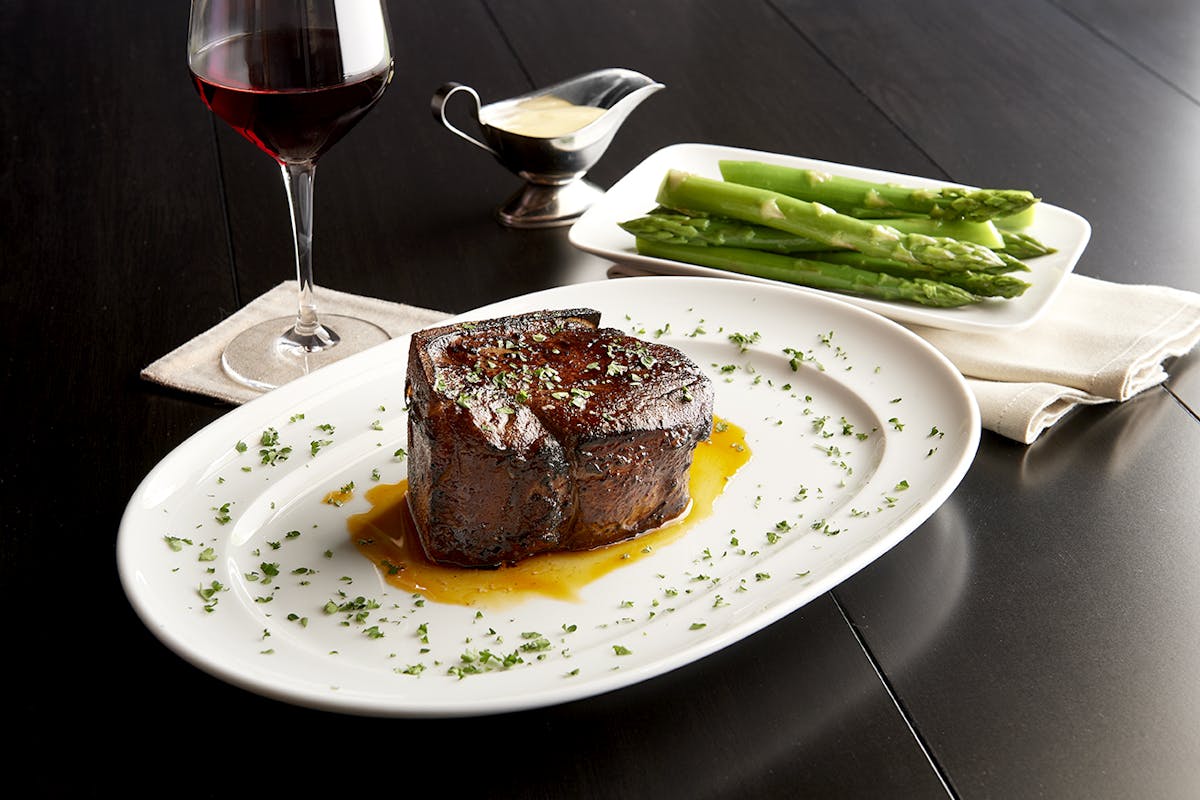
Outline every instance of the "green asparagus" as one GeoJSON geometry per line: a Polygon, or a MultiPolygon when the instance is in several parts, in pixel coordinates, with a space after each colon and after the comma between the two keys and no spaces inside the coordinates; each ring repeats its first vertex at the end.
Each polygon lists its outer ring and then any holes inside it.
{"type": "Polygon", "coordinates": [[[724,180],[779,192],[803,200],[822,203],[840,212],[877,209],[876,217],[889,217],[893,211],[921,213],[936,219],[983,221],[1018,214],[1040,201],[1031,192],[1020,190],[992,189],[970,189],[948,186],[935,189],[914,188],[837,176],[823,171],[794,168],[754,161],[723,160],[718,164],[724,180]]]}
{"type": "Polygon", "coordinates": [[[1018,259],[1032,258],[1057,252],[1055,248],[1046,245],[1031,235],[1020,231],[1002,230],[1000,232],[1004,242],[1002,252],[1018,259]]]}
{"type": "Polygon", "coordinates": [[[945,237],[980,244],[993,250],[1004,248],[1005,240],[995,225],[991,221],[979,222],[964,220],[939,220],[926,217],[917,217],[882,219],[867,219],[863,221],[891,226],[903,233],[915,233],[938,237],[945,237]]]}
{"type": "Polygon", "coordinates": [[[847,293],[887,301],[903,300],[934,307],[957,307],[979,302],[979,298],[971,292],[944,282],[917,278],[906,278],[849,266],[744,248],[717,246],[699,247],[638,238],[636,242],[638,254],[682,262],[820,289],[847,293]]]}
{"type": "MultiPolygon", "coordinates": [[[[641,217],[617,224],[634,236],[684,244],[725,245],[785,253],[811,252],[830,250],[828,245],[811,239],[766,227],[719,216],[693,216],[658,208],[641,217]]],[[[932,220],[926,216],[908,219],[868,220],[875,224],[886,224],[904,233],[914,233],[958,239],[983,245],[994,250],[1005,248],[1005,239],[991,222],[948,221],[932,220]]]]}
{"type": "Polygon", "coordinates": [[[916,267],[887,259],[876,258],[851,251],[814,253],[806,257],[816,260],[853,266],[861,269],[882,272],[899,277],[936,279],[959,287],[979,297],[990,297],[1011,298],[1020,296],[1030,287],[1029,283],[1010,275],[982,273],[969,271],[950,273],[934,273],[922,267],[916,267]]]}
{"type": "Polygon", "coordinates": [[[879,225],[839,214],[822,204],[800,200],[777,192],[693,175],[671,169],[660,186],[657,203],[684,213],[697,212],[724,216],[777,229],[821,242],[833,249],[853,249],[869,255],[891,259],[910,264],[925,264],[938,270],[1009,271],[1013,268],[989,248],[974,243],[920,234],[905,234],[888,225],[879,225]]]}
{"type": "Polygon", "coordinates": [[[796,253],[829,250],[829,245],[775,229],[723,217],[693,216],[662,210],[656,210],[644,216],[617,224],[635,237],[670,243],[698,246],[725,246],[740,247],[779,253],[796,253]]]}
{"type": "Polygon", "coordinates": [[[1035,204],[1016,214],[1008,216],[998,216],[992,221],[1000,228],[1006,230],[1013,230],[1018,231],[1025,230],[1033,224],[1036,218],[1038,206],[1039,205],[1035,204]]]}

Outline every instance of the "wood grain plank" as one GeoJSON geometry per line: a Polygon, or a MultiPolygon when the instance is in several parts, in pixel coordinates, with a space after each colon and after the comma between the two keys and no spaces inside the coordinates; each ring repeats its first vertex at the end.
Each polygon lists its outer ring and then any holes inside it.
{"type": "MultiPolygon", "coordinates": [[[[23,672],[22,689],[9,705],[13,721],[29,732],[11,757],[14,768],[36,786],[53,771],[66,784],[81,774],[39,760],[52,748],[50,718],[88,717],[96,695],[107,691],[81,676],[81,664],[103,675],[150,637],[125,600],[112,563],[118,521],[135,486],[172,447],[227,409],[214,403],[152,387],[139,379],[140,368],[218,322],[235,307],[211,125],[188,80],[185,47],[187,4],[147,3],[135,14],[116,5],[14,0],[0,6],[0,187],[0,213],[4,259],[0,283],[5,350],[3,376],[8,427],[0,470],[0,497],[7,512],[0,544],[0,586],[21,605],[41,605],[46,612],[14,615],[7,627],[6,652],[23,654],[6,669],[23,672]],[[177,124],[194,113],[195,126],[177,124]]],[[[68,732],[62,744],[79,754],[89,751],[88,739],[68,732]]],[[[118,691],[133,697],[140,687],[118,683],[118,691]]],[[[121,716],[115,703],[102,713],[121,716]]]]}
{"type": "Polygon", "coordinates": [[[1085,26],[1125,53],[1139,64],[1152,71],[1195,101],[1200,102],[1200,49],[1196,46],[1200,33],[1200,7],[1188,0],[1143,0],[1137,3],[1129,3],[1118,0],[1053,0],[1054,4],[1067,12],[1085,26]]]}
{"type": "MultiPolygon", "coordinates": [[[[183,711],[235,708],[239,717],[268,727],[276,738],[264,746],[285,760],[297,742],[357,741],[387,753],[383,763],[374,767],[397,784],[452,788],[456,796],[535,799],[658,800],[665,798],[780,798],[802,796],[845,798],[871,796],[884,786],[896,797],[945,798],[945,794],[924,759],[905,757],[913,745],[853,638],[847,634],[844,620],[827,596],[737,647],[663,676],[605,695],[545,709],[474,719],[387,719],[353,718],[302,709],[232,689],[207,676],[185,677],[165,656],[130,665],[112,688],[132,691],[121,712],[130,725],[152,726],[165,740],[178,741],[193,734],[196,719],[186,713],[163,715],[156,693],[187,694],[178,703],[183,711]],[[445,769],[454,758],[462,764],[445,769]]],[[[339,757],[312,758],[303,771],[305,793],[338,795],[361,769],[339,757]]],[[[203,789],[228,787],[223,779],[214,787],[200,776],[203,789]]],[[[421,680],[399,675],[397,681],[421,680]]]]}
{"type": "MultiPolygon", "coordinates": [[[[1194,157],[1194,142],[1200,140],[1200,106],[1062,11],[1039,0],[1023,0],[1002,4],[962,4],[945,0],[919,5],[885,6],[860,0],[840,3],[837,14],[821,13],[823,6],[814,0],[779,0],[789,19],[868,97],[954,180],[972,184],[1030,188],[1046,201],[1081,213],[1092,225],[1092,240],[1076,268],[1080,273],[1120,283],[1165,285],[1200,292],[1200,272],[1186,222],[1200,213],[1200,161],[1194,157]]],[[[1162,5],[1175,15],[1145,25],[1157,30],[1192,29],[1193,9],[1162,5]]],[[[1192,408],[1200,407],[1200,396],[1190,383],[1177,389],[1192,408]]]]}
{"type": "Polygon", "coordinates": [[[545,1],[492,5],[504,31],[538,86],[595,69],[618,66],[638,70],[664,83],[668,87],[645,102],[627,121],[592,175],[603,185],[609,185],[657,148],[681,142],[704,142],[766,150],[917,174],[936,172],[938,167],[906,140],[877,108],[857,91],[767,3],[743,3],[733,15],[727,2],[674,0],[654,4],[653,9],[636,2],[612,2],[590,8],[573,5],[565,9],[545,1]]]}
{"type": "Polygon", "coordinates": [[[932,519],[889,554],[836,590],[960,796],[1085,798],[1104,797],[1188,797],[1200,781],[1200,696],[1193,678],[1200,651],[1197,638],[1179,632],[1200,601],[1200,547],[1194,534],[1200,510],[1193,477],[1200,472],[1200,425],[1162,389],[1131,401],[1072,416],[1028,449],[985,432],[984,446],[960,489],[932,519]]]}
{"type": "MultiPolygon", "coordinates": [[[[6,3],[0,13],[0,28],[8,45],[0,50],[3,102],[4,137],[0,137],[0,215],[4,220],[5,269],[0,270],[0,294],[5,298],[4,327],[12,343],[5,361],[5,385],[21,388],[5,404],[23,416],[12,449],[25,455],[20,462],[4,461],[0,482],[10,507],[24,507],[12,494],[37,476],[54,475],[65,450],[89,464],[134,461],[140,473],[159,457],[153,452],[136,452],[115,443],[142,441],[146,424],[164,423],[155,433],[159,447],[179,439],[206,409],[168,423],[156,416],[158,407],[176,400],[167,392],[134,393],[140,368],[222,319],[234,306],[211,131],[188,80],[183,40],[188,12],[162,4],[131,21],[94,5],[71,13],[50,3],[6,3]],[[196,111],[198,125],[190,131],[177,131],[174,120],[196,111]],[[70,26],[44,25],[53,14],[79,13],[70,26]],[[128,398],[117,412],[112,404],[117,396],[128,398]],[[44,58],[45,53],[67,53],[65,58],[44,58]],[[160,34],[166,29],[179,34],[169,40],[160,34]]],[[[4,536],[2,546],[36,547],[37,537],[87,529],[98,507],[117,514],[131,474],[105,470],[80,487],[82,498],[40,529],[18,525],[20,536],[4,536]]],[[[100,540],[92,554],[105,558],[108,541],[100,540]]]]}
{"type": "Polygon", "coordinates": [[[779,0],[790,20],[878,107],[955,180],[972,184],[1031,188],[1047,201],[1079,212],[1093,223],[1093,239],[1078,268],[1082,273],[1119,282],[1155,282],[1192,290],[1200,289],[1200,277],[1188,238],[1179,235],[1178,221],[1200,213],[1200,197],[1191,189],[1200,177],[1200,163],[1192,155],[1193,142],[1200,136],[1200,108],[1145,70],[1132,68],[1128,58],[1113,47],[1103,46],[1074,19],[1039,0],[997,4],[934,3],[881,9],[878,4],[853,0],[839,4],[838,14],[823,14],[815,0],[779,0]]]}
{"type": "Polygon", "coordinates": [[[54,331],[53,323],[68,323],[78,348],[62,348],[62,356],[75,359],[64,372],[98,379],[116,366],[117,360],[101,356],[120,354],[124,375],[135,374],[144,363],[220,319],[230,306],[231,292],[211,129],[188,79],[183,41],[188,14],[164,8],[127,22],[100,11],[88,11],[73,25],[50,29],[38,21],[53,10],[24,2],[4,4],[0,26],[11,45],[3,49],[2,74],[21,78],[4,82],[4,136],[0,143],[1,213],[6,221],[6,269],[0,272],[4,294],[45,300],[13,308],[12,328],[54,331]],[[195,113],[196,127],[180,136],[172,134],[176,118],[195,113]],[[72,58],[42,59],[38,53],[70,50],[72,58]],[[167,42],[158,33],[166,27],[180,34],[167,42]],[[39,69],[22,68],[36,60],[39,69]]]}

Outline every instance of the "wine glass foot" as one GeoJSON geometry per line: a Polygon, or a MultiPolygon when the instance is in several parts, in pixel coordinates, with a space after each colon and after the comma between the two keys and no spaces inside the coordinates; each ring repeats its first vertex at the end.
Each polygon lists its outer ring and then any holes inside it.
{"type": "Polygon", "coordinates": [[[221,358],[222,368],[229,377],[241,384],[262,391],[269,391],[330,364],[389,340],[386,330],[365,320],[337,315],[323,315],[321,319],[324,335],[318,334],[309,337],[311,341],[296,342],[291,333],[295,318],[273,319],[256,325],[240,333],[226,347],[221,358]]]}

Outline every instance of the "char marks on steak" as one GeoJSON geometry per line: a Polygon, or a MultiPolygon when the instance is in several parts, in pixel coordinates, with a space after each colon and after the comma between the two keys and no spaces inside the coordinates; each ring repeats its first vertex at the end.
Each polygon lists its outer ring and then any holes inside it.
{"type": "Polygon", "coordinates": [[[544,311],[420,331],[412,335],[406,382],[408,405],[409,505],[427,558],[437,563],[464,566],[500,566],[543,552],[585,550],[629,538],[678,517],[689,505],[688,475],[695,446],[711,434],[713,403],[711,383],[695,363],[675,348],[631,337],[616,329],[599,327],[600,313],[589,309],[544,311]]]}

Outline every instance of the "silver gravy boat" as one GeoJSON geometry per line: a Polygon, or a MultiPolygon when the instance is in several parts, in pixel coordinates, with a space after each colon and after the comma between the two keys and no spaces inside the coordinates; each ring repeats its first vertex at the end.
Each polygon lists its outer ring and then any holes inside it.
{"type": "Polygon", "coordinates": [[[523,180],[525,184],[497,210],[497,217],[505,225],[516,228],[550,227],[571,224],[603,193],[600,188],[584,179],[584,175],[602,156],[620,126],[634,108],[650,95],[665,87],[644,75],[627,69],[609,68],[581,75],[522,95],[481,106],[478,94],[471,87],[458,83],[448,83],[439,88],[432,98],[431,106],[434,117],[455,134],[490,153],[505,167],[523,180]],[[515,133],[493,124],[512,113],[515,107],[530,100],[550,96],[577,106],[589,106],[605,110],[596,119],[566,134],[542,137],[515,133]],[[450,97],[463,91],[475,100],[470,113],[482,134],[483,142],[469,135],[453,125],[446,117],[446,106],[450,97]]]}

